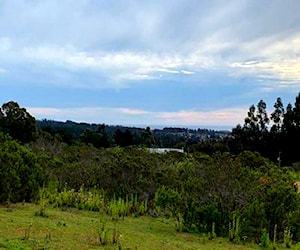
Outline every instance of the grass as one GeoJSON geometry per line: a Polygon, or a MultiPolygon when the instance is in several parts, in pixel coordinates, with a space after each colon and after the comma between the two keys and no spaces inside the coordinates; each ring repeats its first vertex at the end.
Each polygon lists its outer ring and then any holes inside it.
{"type": "Polygon", "coordinates": [[[127,217],[123,220],[121,219],[116,222],[109,217],[98,212],[93,212],[81,211],[73,209],[63,211],[57,208],[46,207],[46,216],[36,216],[39,206],[34,204],[24,204],[13,204],[9,210],[4,206],[0,206],[0,249],[88,249],[137,249],[141,250],[146,249],[159,249],[174,250],[181,249],[192,250],[196,249],[211,250],[221,250],[238,249],[242,250],[259,249],[257,245],[236,245],[229,243],[227,239],[219,238],[212,240],[208,240],[207,237],[200,237],[199,235],[176,232],[173,221],[162,218],[141,217],[137,218],[133,217],[127,217]],[[103,229],[105,230],[108,243],[105,245],[100,245],[99,237],[103,237],[103,229]],[[111,243],[113,236],[116,243],[111,243]]]}

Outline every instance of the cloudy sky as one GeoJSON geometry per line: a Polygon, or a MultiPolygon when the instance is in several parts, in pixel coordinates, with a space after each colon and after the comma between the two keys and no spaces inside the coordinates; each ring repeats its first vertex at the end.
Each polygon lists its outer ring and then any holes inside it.
{"type": "Polygon", "coordinates": [[[281,97],[286,107],[288,102],[293,103],[300,89],[300,1],[296,0],[202,0],[75,0],[0,0],[0,102],[16,101],[38,119],[70,120],[118,125],[160,125],[165,126],[232,127],[243,121],[249,106],[258,103],[260,99],[265,100],[271,112],[277,97],[281,97]]]}

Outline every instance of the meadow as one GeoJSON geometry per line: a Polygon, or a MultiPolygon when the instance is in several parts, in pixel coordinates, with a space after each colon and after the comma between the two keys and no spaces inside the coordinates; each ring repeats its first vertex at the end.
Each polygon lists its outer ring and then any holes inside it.
{"type": "Polygon", "coordinates": [[[64,211],[59,208],[52,208],[50,205],[46,210],[47,216],[38,216],[39,204],[24,203],[12,204],[14,205],[0,207],[0,249],[104,249],[164,249],[169,250],[184,249],[188,250],[201,249],[205,250],[218,249],[222,250],[237,249],[245,250],[250,249],[259,249],[259,245],[250,243],[238,245],[231,243],[226,238],[215,238],[210,241],[207,235],[186,233],[176,231],[174,225],[174,220],[170,218],[153,218],[149,216],[143,216],[139,217],[131,216],[115,221],[112,217],[99,212],[95,212],[85,211],[69,208],[64,211]],[[105,242],[100,242],[100,238],[105,242]]]}

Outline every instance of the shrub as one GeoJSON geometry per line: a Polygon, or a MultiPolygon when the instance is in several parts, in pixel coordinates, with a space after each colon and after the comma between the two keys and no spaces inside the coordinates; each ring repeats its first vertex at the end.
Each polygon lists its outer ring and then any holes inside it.
{"type": "Polygon", "coordinates": [[[0,133],[0,191],[1,189],[0,198],[0,202],[4,202],[8,201],[15,202],[26,200],[24,201],[29,201],[37,196],[40,178],[40,173],[41,173],[39,165],[38,165],[36,156],[29,150],[15,141],[14,142],[11,138],[0,133]]]}

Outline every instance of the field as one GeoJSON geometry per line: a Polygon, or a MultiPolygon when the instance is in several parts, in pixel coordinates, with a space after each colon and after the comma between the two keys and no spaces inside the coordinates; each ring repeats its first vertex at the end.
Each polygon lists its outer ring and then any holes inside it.
{"type": "Polygon", "coordinates": [[[207,236],[177,232],[173,224],[173,220],[169,220],[164,218],[138,217],[127,217],[114,222],[110,217],[94,212],[81,211],[74,209],[67,209],[66,211],[56,208],[47,208],[45,217],[35,215],[39,210],[39,206],[34,204],[15,204],[8,208],[4,206],[0,206],[0,249],[128,249],[175,249],[205,249],[209,250],[216,249],[239,249],[243,250],[250,249],[259,249],[256,244],[238,245],[230,243],[227,239],[219,238],[209,240],[207,236]],[[107,241],[105,245],[100,245],[100,240],[107,241]],[[112,244],[112,239],[116,242],[112,244]]]}
{"type": "Polygon", "coordinates": [[[74,210],[61,211],[60,209],[49,208],[46,212],[48,217],[35,216],[38,206],[30,204],[18,204],[9,209],[1,206],[0,215],[1,222],[0,235],[0,246],[4,249],[45,249],[118,249],[119,245],[124,249],[254,249],[250,247],[240,246],[227,243],[225,239],[218,239],[210,242],[207,238],[189,234],[176,232],[171,220],[161,218],[155,219],[148,217],[142,217],[136,218],[132,217],[121,219],[117,222],[113,222],[110,217],[103,216],[98,213],[74,210]],[[112,237],[115,227],[119,233],[119,243],[115,244],[109,243],[103,246],[99,246],[99,239],[98,234],[104,224],[107,229],[109,241],[112,237]]]}

